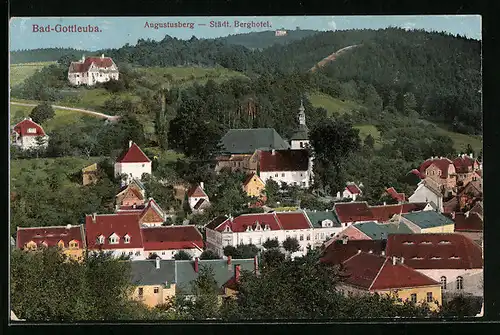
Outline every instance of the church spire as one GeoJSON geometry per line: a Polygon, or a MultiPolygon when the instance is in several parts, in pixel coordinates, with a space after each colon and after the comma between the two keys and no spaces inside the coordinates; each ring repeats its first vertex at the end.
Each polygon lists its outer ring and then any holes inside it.
{"type": "Polygon", "coordinates": [[[299,125],[304,125],[306,124],[305,119],[305,109],[303,105],[303,101],[301,98],[301,104],[299,108],[299,112],[298,117],[299,121],[299,125]]]}

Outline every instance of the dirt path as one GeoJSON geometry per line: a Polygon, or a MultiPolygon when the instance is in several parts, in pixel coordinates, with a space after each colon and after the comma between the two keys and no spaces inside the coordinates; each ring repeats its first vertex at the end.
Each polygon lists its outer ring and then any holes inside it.
{"type": "Polygon", "coordinates": [[[331,54],[319,62],[313,67],[309,70],[312,72],[316,71],[318,68],[322,68],[323,67],[328,63],[333,61],[347,51],[351,49],[362,45],[360,44],[358,45],[353,45],[345,47],[331,54]]]}
{"type": "MultiPolygon", "coordinates": [[[[53,105],[51,106],[55,109],[67,110],[79,112],[91,115],[98,117],[107,119],[110,121],[116,121],[120,118],[119,116],[115,116],[109,115],[102,113],[88,110],[79,108],[61,106],[57,105],[53,105]]],[[[38,105],[37,104],[14,102],[9,102],[14,105],[30,107],[35,107],[38,105]]]]}

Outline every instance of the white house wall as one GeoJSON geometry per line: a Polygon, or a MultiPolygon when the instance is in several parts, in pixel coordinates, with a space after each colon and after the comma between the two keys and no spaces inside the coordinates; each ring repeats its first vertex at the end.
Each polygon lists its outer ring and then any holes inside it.
{"type": "Polygon", "coordinates": [[[408,198],[409,203],[419,203],[432,202],[437,205],[438,209],[439,212],[443,212],[443,206],[442,197],[441,197],[437,195],[426,187],[424,186],[419,185],[413,194],[413,195],[408,198]]]}
{"type": "MultiPolygon", "coordinates": [[[[19,136],[15,144],[17,145],[23,150],[33,149],[38,147],[36,139],[38,137],[34,136],[19,136]]],[[[42,137],[44,138],[45,142],[43,146],[45,148],[47,148],[48,144],[49,137],[47,136],[42,137]]]]}
{"type": "Polygon", "coordinates": [[[418,271],[439,282],[441,282],[441,277],[445,276],[447,280],[447,286],[446,290],[442,290],[442,294],[455,294],[465,292],[477,296],[484,296],[483,279],[483,269],[415,269],[418,271]],[[456,285],[458,275],[463,278],[463,290],[457,290],[456,285]]]}
{"type": "Polygon", "coordinates": [[[209,201],[209,198],[207,197],[189,197],[188,200],[190,208],[193,209],[197,202],[201,199],[205,199],[205,201],[209,201]]]}
{"type": "Polygon", "coordinates": [[[303,188],[308,188],[310,183],[310,175],[309,171],[282,171],[264,172],[260,171],[260,177],[265,183],[271,179],[275,181],[279,184],[283,182],[289,185],[295,185],[299,186],[303,188]]]}
{"type": "Polygon", "coordinates": [[[115,176],[118,176],[122,174],[126,174],[129,180],[133,178],[141,179],[143,173],[151,174],[151,162],[144,163],[115,163],[115,176]]]}
{"type": "Polygon", "coordinates": [[[186,249],[164,250],[153,250],[145,251],[144,253],[145,258],[148,258],[151,254],[155,254],[163,260],[170,260],[174,259],[175,254],[176,254],[181,251],[183,251],[192,256],[193,260],[196,257],[200,257],[201,253],[203,252],[198,249],[194,248],[190,249],[186,249]]]}

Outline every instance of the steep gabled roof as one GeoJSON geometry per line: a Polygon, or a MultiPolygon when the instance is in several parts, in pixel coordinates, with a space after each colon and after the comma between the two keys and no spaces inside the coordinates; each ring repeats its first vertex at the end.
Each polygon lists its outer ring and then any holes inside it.
{"type": "Polygon", "coordinates": [[[477,213],[483,216],[483,208],[482,201],[477,201],[474,205],[470,210],[469,212],[472,213],[477,213]]]}
{"type": "Polygon", "coordinates": [[[258,181],[262,184],[265,185],[265,183],[256,173],[252,173],[248,175],[243,183],[244,186],[246,186],[249,182],[253,180],[258,181]]]}
{"type": "Polygon", "coordinates": [[[303,212],[277,212],[276,215],[283,230],[288,230],[307,229],[312,228],[307,219],[307,218],[303,212]]]}
{"type": "Polygon", "coordinates": [[[203,199],[199,199],[195,205],[193,207],[194,210],[199,210],[208,208],[210,205],[209,201],[205,200],[207,199],[201,198],[203,199]]]}
{"type": "Polygon", "coordinates": [[[259,128],[255,129],[231,129],[222,137],[221,142],[224,152],[234,154],[253,154],[257,150],[269,150],[274,149],[278,150],[289,149],[290,147],[273,128],[259,128]]]}
{"type": "Polygon", "coordinates": [[[215,218],[205,225],[205,229],[215,230],[217,228],[221,225],[227,220],[228,220],[228,217],[224,216],[220,216],[215,218]]]}
{"type": "Polygon", "coordinates": [[[393,199],[399,202],[401,202],[405,201],[405,194],[403,193],[398,193],[395,189],[394,187],[391,187],[386,190],[386,191],[393,199]]]}
{"type": "Polygon", "coordinates": [[[441,234],[430,234],[406,234],[390,235],[387,241],[387,245],[386,252],[388,256],[404,257],[404,263],[415,269],[478,269],[483,267],[482,252],[480,246],[464,235],[451,233],[441,234]]]}
{"type": "Polygon", "coordinates": [[[385,241],[381,240],[356,240],[348,241],[345,245],[341,240],[337,240],[330,244],[325,250],[320,261],[328,264],[337,265],[342,263],[358,253],[358,251],[361,251],[369,253],[373,253],[377,255],[381,255],[385,250],[385,241]]]}
{"type": "Polygon", "coordinates": [[[455,228],[455,232],[483,232],[483,219],[481,214],[474,212],[469,211],[468,213],[455,213],[454,216],[455,228]]]}
{"type": "Polygon", "coordinates": [[[83,229],[81,225],[73,226],[69,225],[69,226],[36,227],[30,228],[18,227],[16,241],[17,239],[17,248],[23,248],[28,242],[32,241],[39,245],[45,242],[48,247],[52,247],[57,246],[59,241],[63,241],[65,247],[68,247],[70,241],[78,241],[80,248],[84,248],[83,241],[84,243],[83,229]]]}
{"type": "Polygon", "coordinates": [[[40,125],[32,121],[31,118],[27,118],[15,125],[13,129],[17,133],[21,136],[46,136],[46,134],[43,129],[40,125]],[[31,129],[35,129],[34,130],[33,132],[28,131],[31,129]]]}
{"type": "Polygon", "coordinates": [[[392,261],[388,258],[383,257],[376,255],[362,252],[355,255],[343,263],[348,276],[345,281],[349,284],[367,290],[382,290],[402,288],[411,288],[424,286],[439,285],[439,283],[434,280],[403,264],[397,264],[393,265],[392,261]]]}
{"type": "Polygon", "coordinates": [[[196,186],[192,186],[188,191],[188,197],[194,197],[192,198],[203,197],[208,197],[208,196],[201,187],[200,185],[194,185],[196,186]]]}
{"type": "Polygon", "coordinates": [[[461,155],[461,156],[454,159],[453,158],[453,163],[457,172],[461,173],[468,172],[470,168],[472,170],[474,167],[474,165],[479,165],[478,161],[467,155],[461,155]]]}
{"type": "Polygon", "coordinates": [[[309,154],[308,150],[275,150],[274,153],[271,151],[260,151],[260,171],[263,172],[286,171],[307,171],[309,166],[309,154]]]}
{"type": "Polygon", "coordinates": [[[440,158],[429,159],[424,162],[420,167],[419,170],[421,174],[425,175],[425,171],[432,165],[435,165],[441,172],[440,178],[444,179],[448,178],[448,170],[450,165],[453,165],[453,162],[449,159],[444,157],[440,157],[440,158]]]}
{"type": "Polygon", "coordinates": [[[111,67],[114,63],[112,59],[109,57],[89,57],[85,58],[84,62],[71,62],[68,72],[71,73],[77,73],[88,72],[89,68],[93,64],[99,68],[107,68],[111,67]]]}
{"type": "Polygon", "coordinates": [[[350,202],[348,203],[335,203],[334,210],[341,223],[353,222],[358,221],[368,221],[372,220],[372,214],[367,202],[350,202]]]}
{"type": "Polygon", "coordinates": [[[152,161],[144,154],[144,153],[139,147],[136,143],[131,143],[131,145],[124,151],[122,153],[117,159],[117,163],[148,163],[152,161]]]}
{"type": "Polygon", "coordinates": [[[261,227],[261,229],[265,229],[265,225],[269,225],[270,230],[280,230],[282,229],[278,219],[275,213],[259,213],[255,214],[243,214],[239,216],[229,220],[225,221],[215,229],[221,233],[228,225],[232,232],[245,232],[248,226],[255,230],[258,222],[261,227]]]}
{"type": "Polygon", "coordinates": [[[147,204],[144,209],[141,213],[140,218],[141,221],[144,221],[146,215],[149,213],[150,219],[148,219],[153,221],[147,221],[149,222],[164,222],[165,218],[166,218],[166,214],[162,208],[155,202],[153,198],[150,198],[147,203],[147,204]]]}
{"type": "Polygon", "coordinates": [[[95,223],[92,215],[86,215],[85,225],[87,245],[89,250],[123,249],[142,248],[143,246],[141,233],[139,223],[139,214],[134,213],[132,214],[111,214],[95,215],[95,223]],[[109,244],[109,238],[113,233],[119,236],[119,242],[116,244],[109,244]],[[104,245],[97,244],[97,238],[102,235],[104,238],[104,245]],[[128,234],[130,238],[130,243],[125,243],[123,237],[128,234]]]}
{"type": "Polygon", "coordinates": [[[196,227],[192,225],[187,225],[177,226],[150,227],[141,229],[143,240],[144,250],[148,251],[159,250],[168,250],[191,249],[203,248],[203,237],[196,227]]]}
{"type": "Polygon", "coordinates": [[[350,194],[361,194],[361,190],[360,189],[357,185],[353,183],[349,183],[345,188],[350,194]]]}

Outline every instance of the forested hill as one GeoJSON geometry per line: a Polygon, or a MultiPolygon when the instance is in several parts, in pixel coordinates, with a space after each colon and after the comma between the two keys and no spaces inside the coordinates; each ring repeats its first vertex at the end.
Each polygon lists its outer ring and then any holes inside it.
{"type": "Polygon", "coordinates": [[[255,32],[231,35],[224,37],[215,39],[215,40],[224,42],[229,44],[245,46],[250,49],[263,49],[272,46],[276,44],[281,45],[287,44],[294,41],[317,34],[319,31],[311,30],[304,30],[296,29],[292,30],[280,29],[276,30],[285,30],[287,33],[283,36],[276,36],[274,31],[255,32]]]}
{"type": "Polygon", "coordinates": [[[41,48],[43,49],[24,50],[14,51],[10,52],[10,64],[30,63],[35,62],[41,62],[56,61],[63,56],[67,55],[77,57],[74,59],[80,59],[82,56],[82,54],[88,54],[91,52],[72,48],[41,48]]]}

